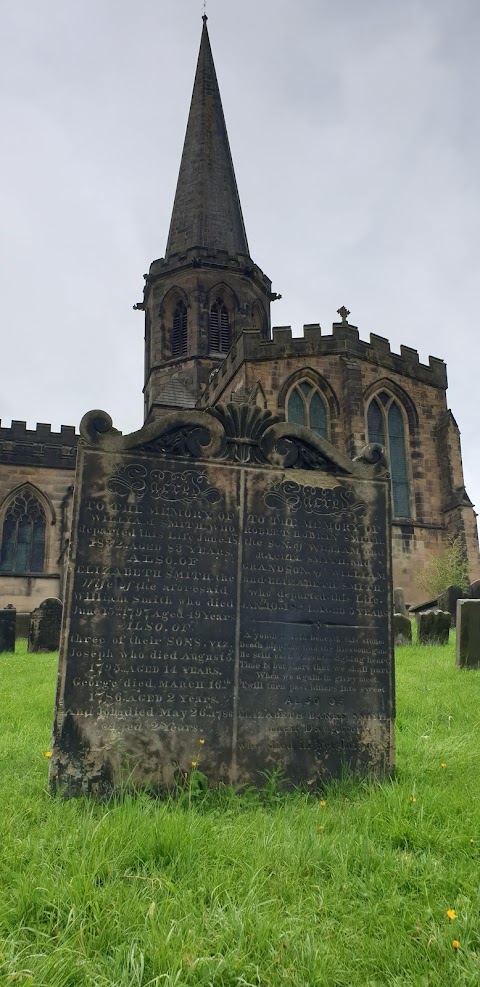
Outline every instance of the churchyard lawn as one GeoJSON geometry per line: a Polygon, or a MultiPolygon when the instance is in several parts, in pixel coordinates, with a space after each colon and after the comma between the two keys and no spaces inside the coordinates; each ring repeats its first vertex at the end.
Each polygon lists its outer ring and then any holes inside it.
{"type": "MultiPolygon", "coordinates": [[[[346,779],[313,796],[279,793],[272,781],[262,796],[247,791],[241,797],[227,790],[202,796],[193,785],[179,799],[161,803],[143,795],[100,804],[85,800],[64,802],[48,794],[46,782],[55,685],[56,655],[28,655],[20,643],[15,655],[1,655],[0,735],[1,803],[0,984],[21,987],[274,987],[472,987],[480,982],[479,866],[480,862],[480,673],[456,669],[453,643],[443,648],[404,647],[397,650],[397,772],[395,780],[376,784],[346,779]]],[[[191,754],[201,765],[201,746],[191,754]]]]}

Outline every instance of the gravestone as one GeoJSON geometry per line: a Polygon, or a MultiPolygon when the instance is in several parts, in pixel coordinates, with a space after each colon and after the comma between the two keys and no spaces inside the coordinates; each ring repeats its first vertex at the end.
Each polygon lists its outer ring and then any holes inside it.
{"type": "Polygon", "coordinates": [[[278,769],[290,785],[314,785],[347,769],[384,773],[393,768],[393,621],[390,543],[390,487],[383,450],[373,444],[353,463],[308,429],[281,421],[266,410],[233,404],[201,412],[174,412],[123,438],[104,412],[91,412],[82,419],[78,459],[50,775],[51,786],[70,794],[103,792],[125,780],[161,791],[183,782],[194,767],[204,773],[210,783],[265,784],[265,773],[278,769]]]}
{"type": "Polygon", "coordinates": [[[457,602],[457,626],[456,649],[456,662],[460,667],[480,668],[480,599],[464,599],[457,602]]]}
{"type": "Polygon", "coordinates": [[[401,613],[404,617],[408,617],[408,611],[407,606],[405,602],[405,594],[401,588],[399,587],[393,591],[393,613],[401,613]]]}
{"type": "Polygon", "coordinates": [[[12,605],[8,605],[5,609],[0,610],[0,652],[15,652],[16,611],[12,605]]]}
{"type": "Polygon", "coordinates": [[[456,626],[457,601],[460,599],[464,599],[467,594],[460,587],[452,585],[448,587],[438,598],[438,609],[451,614],[451,626],[456,626]]]}
{"type": "Polygon", "coordinates": [[[16,637],[25,639],[29,637],[30,619],[30,612],[21,612],[17,611],[16,618],[16,637]]]}
{"type": "Polygon", "coordinates": [[[394,634],[394,642],[395,646],[411,645],[412,641],[412,628],[410,619],[406,616],[400,613],[395,613],[393,618],[394,634]]]}
{"type": "Polygon", "coordinates": [[[419,613],[417,620],[418,634],[418,643],[422,644],[441,645],[448,644],[451,621],[451,614],[437,609],[433,609],[419,613]]]}
{"type": "Polygon", "coordinates": [[[28,644],[28,652],[46,652],[55,651],[59,649],[62,614],[63,607],[61,601],[55,598],[47,598],[31,614],[28,644]]]}
{"type": "Polygon", "coordinates": [[[476,580],[471,583],[469,594],[470,599],[480,599],[480,580],[476,580]]]}

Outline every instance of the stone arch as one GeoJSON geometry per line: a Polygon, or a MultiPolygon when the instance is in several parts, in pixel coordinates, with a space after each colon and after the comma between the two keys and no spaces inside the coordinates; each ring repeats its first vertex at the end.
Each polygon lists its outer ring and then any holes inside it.
{"type": "Polygon", "coordinates": [[[340,438],[337,425],[340,414],[340,404],[332,386],[326,378],[311,367],[302,367],[288,377],[281,386],[278,397],[278,410],[283,413],[288,422],[287,402],[293,389],[304,382],[317,390],[326,407],[326,438],[333,443],[338,443],[340,438]]]}
{"type": "Polygon", "coordinates": [[[268,324],[267,315],[263,306],[259,300],[254,303],[252,312],[253,318],[253,326],[259,333],[261,340],[268,340],[268,324]]]}
{"type": "Polygon", "coordinates": [[[385,391],[395,397],[402,407],[407,419],[409,432],[411,437],[415,436],[419,428],[419,416],[415,405],[412,399],[405,389],[394,381],[386,377],[378,380],[367,387],[364,392],[364,405],[366,410],[372,398],[381,391],[385,391]]]}
{"type": "Polygon", "coordinates": [[[278,400],[278,409],[285,413],[286,419],[310,427],[328,441],[337,440],[337,436],[332,436],[333,427],[339,415],[339,403],[331,386],[327,380],[312,368],[307,367],[298,370],[289,376],[280,389],[278,400]]]}
{"type": "Polygon", "coordinates": [[[224,282],[219,282],[209,290],[207,299],[208,315],[207,348],[209,353],[220,354],[226,354],[235,340],[236,313],[239,307],[238,297],[229,285],[224,282]]]}

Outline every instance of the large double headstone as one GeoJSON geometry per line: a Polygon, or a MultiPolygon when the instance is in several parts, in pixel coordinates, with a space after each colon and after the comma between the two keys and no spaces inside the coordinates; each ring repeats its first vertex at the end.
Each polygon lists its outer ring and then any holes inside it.
{"type": "Polygon", "coordinates": [[[417,620],[418,636],[417,634],[418,643],[429,645],[443,645],[448,644],[451,624],[451,614],[437,609],[431,609],[418,614],[417,620]]]}
{"type": "Polygon", "coordinates": [[[15,652],[16,626],[16,610],[11,604],[4,609],[0,610],[0,652],[15,652]]]}
{"type": "Polygon", "coordinates": [[[55,598],[47,598],[31,614],[29,630],[28,652],[42,652],[57,651],[59,647],[62,616],[63,607],[61,601],[55,598]]]}
{"type": "Polygon", "coordinates": [[[82,420],[78,460],[50,777],[52,785],[71,793],[100,792],[125,781],[162,790],[183,781],[194,768],[203,772],[211,783],[264,783],[266,772],[280,770],[289,784],[313,785],[344,770],[387,772],[393,767],[393,654],[390,537],[390,487],[382,448],[372,445],[353,463],[308,429],[283,422],[258,408],[228,404],[205,412],[175,412],[124,438],[104,412],[91,412],[82,420]]]}

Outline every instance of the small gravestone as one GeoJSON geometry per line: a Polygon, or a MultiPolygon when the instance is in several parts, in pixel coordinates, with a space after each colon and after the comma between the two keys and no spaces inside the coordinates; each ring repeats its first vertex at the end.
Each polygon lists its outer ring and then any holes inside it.
{"type": "Polygon", "coordinates": [[[28,652],[46,652],[59,650],[60,634],[63,608],[60,600],[53,598],[47,598],[31,613],[28,646],[28,652]]]}
{"type": "Polygon", "coordinates": [[[16,623],[16,610],[12,605],[8,605],[5,609],[0,610],[0,652],[15,652],[16,623]]]}
{"type": "Polygon", "coordinates": [[[174,411],[127,437],[116,431],[106,413],[91,412],[82,420],[74,504],[50,775],[51,786],[67,794],[100,793],[125,783],[162,792],[186,781],[194,768],[202,772],[211,784],[264,784],[265,772],[279,771],[287,784],[314,787],[346,770],[383,774],[393,768],[393,615],[391,579],[390,486],[383,449],[372,444],[353,462],[306,428],[284,422],[255,406],[228,404],[206,411],[174,411]]]}
{"type": "Polygon", "coordinates": [[[456,650],[456,663],[461,667],[480,668],[480,599],[469,600],[464,599],[457,602],[457,627],[456,650]]]}
{"type": "Polygon", "coordinates": [[[480,599],[480,579],[471,583],[469,595],[470,599],[480,599]]]}
{"type": "Polygon", "coordinates": [[[405,602],[405,597],[404,592],[402,588],[395,588],[393,592],[394,610],[394,614],[400,614],[408,618],[408,609],[405,602]]]}
{"type": "Polygon", "coordinates": [[[393,618],[394,636],[394,642],[395,646],[411,645],[412,641],[412,628],[410,619],[406,616],[400,613],[395,613],[393,618]]]}
{"type": "Polygon", "coordinates": [[[16,619],[16,635],[17,639],[19,638],[28,639],[29,634],[30,622],[30,612],[17,612],[16,619]]]}
{"type": "Polygon", "coordinates": [[[457,602],[460,599],[465,599],[467,595],[463,589],[459,586],[451,585],[438,597],[438,610],[451,613],[451,626],[454,627],[456,622],[457,602]]]}
{"type": "Polygon", "coordinates": [[[451,614],[437,609],[422,612],[418,616],[418,643],[422,644],[439,645],[448,644],[451,621],[451,614]]]}

